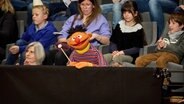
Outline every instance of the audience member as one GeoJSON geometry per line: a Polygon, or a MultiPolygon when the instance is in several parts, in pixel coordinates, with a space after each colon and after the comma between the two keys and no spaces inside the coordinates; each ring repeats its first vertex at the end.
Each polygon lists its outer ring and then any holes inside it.
{"type": "MultiPolygon", "coordinates": [[[[102,44],[107,45],[110,43],[109,39],[111,35],[109,25],[105,17],[101,14],[101,10],[99,5],[96,0],[79,0],[79,14],[74,15],[69,18],[65,23],[60,33],[61,35],[58,36],[58,42],[61,43],[65,43],[67,42],[66,39],[67,38],[69,34],[68,32],[71,28],[75,28],[78,25],[82,25],[88,30],[85,32],[92,33],[91,41],[90,41],[92,45],[96,46],[97,47],[102,44]]],[[[53,60],[55,60],[55,65],[66,65],[67,60],[63,53],[60,51],[58,51],[54,59],[52,59],[54,52],[49,55],[51,57],[47,58],[51,60],[47,62],[50,62],[47,64],[52,64],[53,60]]],[[[66,53],[70,56],[71,50],[68,50],[66,53]]]]}
{"type": "Polygon", "coordinates": [[[119,22],[116,27],[113,31],[112,35],[110,39],[112,43],[113,43],[117,46],[110,54],[106,54],[104,55],[107,60],[108,63],[117,64],[117,63],[122,64],[122,62],[127,62],[131,63],[132,61],[134,64],[135,59],[139,56],[139,50],[144,46],[145,42],[145,37],[144,30],[141,24],[139,23],[141,22],[140,17],[138,10],[137,5],[135,1],[126,1],[122,6],[122,7],[121,11],[123,16],[123,20],[119,21],[119,22]]]}
{"type": "Polygon", "coordinates": [[[23,64],[23,57],[22,55],[25,50],[26,46],[30,43],[36,41],[40,42],[43,46],[46,52],[48,52],[49,49],[51,44],[53,44],[56,40],[56,36],[52,33],[56,31],[56,29],[52,23],[48,21],[47,20],[49,13],[48,8],[44,5],[43,5],[41,1],[37,0],[37,2],[35,2],[33,9],[33,14],[32,18],[34,23],[29,26],[27,30],[22,36],[16,43],[16,44],[10,47],[9,50],[8,58],[7,59],[6,64],[13,65],[11,64],[15,64],[15,62],[19,54],[21,55],[19,63],[22,64],[23,64]]]}
{"type": "Polygon", "coordinates": [[[5,57],[5,53],[6,45],[10,43],[12,43],[16,41],[18,37],[18,32],[17,23],[15,18],[15,14],[14,14],[15,12],[13,7],[11,3],[10,4],[10,0],[0,0],[0,63],[5,57]]]}
{"type": "Polygon", "coordinates": [[[184,26],[184,16],[183,14],[175,13],[170,15],[168,23],[169,23],[168,29],[169,28],[168,34],[164,37],[161,37],[157,42],[157,46],[154,53],[147,54],[142,56],[140,56],[136,59],[136,63],[135,61],[137,67],[144,67],[148,65],[151,61],[156,61],[156,67],[161,68],[166,68],[168,62],[180,63],[182,58],[183,58],[184,54],[184,30],[183,32],[184,26]]]}
{"type": "Polygon", "coordinates": [[[43,47],[41,43],[39,42],[33,42],[29,44],[28,45],[25,50],[25,58],[24,65],[42,65],[42,63],[45,57],[45,52],[43,47]]]}

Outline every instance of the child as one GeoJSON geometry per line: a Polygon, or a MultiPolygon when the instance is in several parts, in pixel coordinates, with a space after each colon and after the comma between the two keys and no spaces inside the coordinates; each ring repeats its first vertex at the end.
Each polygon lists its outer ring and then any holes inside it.
{"type": "Polygon", "coordinates": [[[135,62],[137,67],[144,67],[148,65],[151,61],[156,61],[156,66],[160,68],[164,68],[166,67],[168,62],[180,63],[182,58],[183,58],[184,52],[184,35],[183,31],[184,25],[184,17],[183,15],[178,13],[173,13],[175,14],[171,14],[169,20],[168,19],[169,26],[169,30],[168,34],[164,37],[161,37],[157,42],[156,52],[152,53],[138,57],[135,62]]]}
{"type": "Polygon", "coordinates": [[[26,48],[25,54],[25,58],[24,65],[42,65],[42,63],[45,57],[45,52],[43,47],[41,43],[39,42],[33,42],[29,44],[26,48]]]}
{"type": "Polygon", "coordinates": [[[142,25],[139,23],[141,22],[140,19],[137,6],[135,1],[126,1],[123,5],[121,10],[123,17],[124,20],[121,20],[117,25],[115,29],[112,34],[111,39],[110,37],[111,42],[115,44],[116,46],[112,53],[104,55],[108,63],[112,63],[115,64],[125,62],[133,62],[134,64],[134,60],[139,56],[139,49],[143,47],[144,45],[145,40],[144,35],[144,31],[142,25]]]}
{"type": "Polygon", "coordinates": [[[37,6],[33,6],[33,11],[32,9],[33,17],[32,15],[33,22],[34,23],[30,25],[27,30],[22,36],[16,43],[16,44],[10,47],[9,50],[8,58],[7,59],[6,64],[11,65],[15,64],[15,62],[19,54],[21,55],[19,62],[21,64],[23,64],[23,59],[22,54],[25,50],[26,46],[30,43],[34,41],[36,41],[40,42],[43,46],[46,52],[48,51],[51,44],[55,43],[56,39],[56,36],[52,33],[56,31],[56,29],[52,23],[47,21],[47,20],[49,13],[48,8],[44,5],[35,5],[37,6]]]}

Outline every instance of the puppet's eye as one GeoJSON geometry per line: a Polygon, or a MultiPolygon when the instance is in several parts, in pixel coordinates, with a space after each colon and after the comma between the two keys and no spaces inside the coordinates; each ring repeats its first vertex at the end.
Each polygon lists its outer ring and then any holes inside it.
{"type": "Polygon", "coordinates": [[[82,38],[82,35],[80,35],[76,36],[80,39],[82,38]]]}
{"type": "Polygon", "coordinates": [[[73,36],[72,41],[75,41],[75,37],[74,38],[73,36]]]}

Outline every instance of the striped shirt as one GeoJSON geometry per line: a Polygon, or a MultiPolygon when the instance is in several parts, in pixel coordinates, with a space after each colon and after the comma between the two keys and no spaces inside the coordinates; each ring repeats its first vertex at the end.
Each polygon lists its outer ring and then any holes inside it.
{"type": "Polygon", "coordinates": [[[102,54],[99,50],[95,49],[97,48],[91,45],[89,50],[85,53],[83,54],[79,54],[74,50],[70,56],[70,60],[73,62],[89,62],[94,64],[98,66],[106,66],[107,64],[107,63],[104,58],[102,54]]]}

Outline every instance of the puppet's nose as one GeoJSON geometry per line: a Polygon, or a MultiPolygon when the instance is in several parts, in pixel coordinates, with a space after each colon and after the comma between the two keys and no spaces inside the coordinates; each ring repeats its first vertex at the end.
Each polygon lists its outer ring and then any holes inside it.
{"type": "Polygon", "coordinates": [[[80,43],[80,39],[79,38],[75,38],[75,41],[77,44],[80,43]]]}

